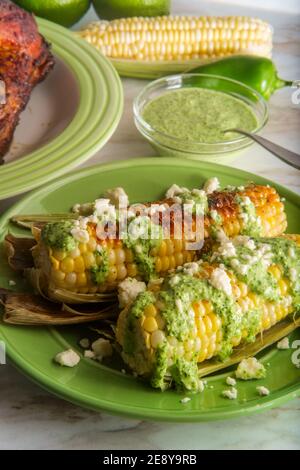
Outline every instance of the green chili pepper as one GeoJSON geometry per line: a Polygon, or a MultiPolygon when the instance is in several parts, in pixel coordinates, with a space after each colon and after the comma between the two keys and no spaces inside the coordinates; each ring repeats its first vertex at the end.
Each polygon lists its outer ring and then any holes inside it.
{"type": "Polygon", "coordinates": [[[257,56],[244,56],[233,56],[216,61],[212,63],[202,65],[188,72],[193,73],[201,73],[217,75],[236,80],[254,89],[266,99],[270,98],[274,91],[285,86],[291,86],[294,81],[286,81],[278,78],[277,71],[274,63],[268,58],[257,56]]]}

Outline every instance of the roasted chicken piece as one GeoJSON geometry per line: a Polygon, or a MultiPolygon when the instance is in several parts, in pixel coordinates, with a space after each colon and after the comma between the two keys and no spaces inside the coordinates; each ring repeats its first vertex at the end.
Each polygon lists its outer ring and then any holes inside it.
{"type": "Polygon", "coordinates": [[[0,159],[7,152],[13,137],[14,131],[18,123],[20,114],[25,107],[29,99],[34,86],[45,78],[54,65],[54,59],[49,49],[49,45],[39,33],[34,17],[29,13],[20,8],[9,0],[0,0],[0,79],[2,82],[1,90],[5,89],[5,103],[0,105],[0,159]]]}

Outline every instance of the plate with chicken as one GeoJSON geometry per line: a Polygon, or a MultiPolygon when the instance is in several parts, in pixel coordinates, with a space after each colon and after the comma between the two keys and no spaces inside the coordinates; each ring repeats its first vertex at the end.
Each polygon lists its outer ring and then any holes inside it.
{"type": "Polygon", "coordinates": [[[102,147],[113,133],[120,119],[123,107],[123,95],[121,81],[110,62],[91,47],[64,28],[46,20],[36,18],[8,0],[2,0],[0,7],[0,200],[11,197],[41,185],[75,167],[85,161],[102,147]]]}

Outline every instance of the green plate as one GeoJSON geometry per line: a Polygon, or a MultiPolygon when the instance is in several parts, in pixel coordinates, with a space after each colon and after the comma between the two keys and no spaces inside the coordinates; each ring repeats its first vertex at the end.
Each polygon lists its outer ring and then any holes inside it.
{"type": "Polygon", "coordinates": [[[40,31],[52,45],[53,52],[71,71],[77,81],[79,92],[79,104],[75,115],[65,130],[47,144],[17,160],[0,166],[0,200],[20,193],[41,185],[56,177],[60,176],[85,161],[103,146],[115,130],[121,116],[123,107],[123,93],[121,81],[116,71],[109,61],[85,41],[77,38],[66,29],[40,18],[38,22],[40,31]]]}
{"type": "MultiPolygon", "coordinates": [[[[226,388],[225,379],[228,373],[218,374],[208,379],[208,386],[203,393],[192,396],[191,401],[183,405],[180,401],[184,396],[172,390],[162,393],[154,390],[132,376],[124,375],[119,371],[124,367],[120,363],[112,365],[96,363],[88,359],[82,359],[79,365],[72,369],[64,368],[57,365],[52,360],[55,354],[71,346],[80,352],[77,341],[87,334],[82,327],[49,328],[8,326],[0,323],[0,337],[6,344],[9,357],[19,369],[43,387],[59,396],[77,404],[97,410],[104,410],[144,419],[178,421],[202,421],[229,418],[264,410],[300,395],[300,372],[291,361],[292,349],[280,351],[275,347],[271,347],[260,355],[268,370],[267,378],[263,380],[238,383],[238,399],[232,401],[221,397],[221,392],[226,388]],[[268,397],[258,397],[256,390],[257,385],[264,385],[272,391],[268,397]]],[[[104,189],[122,185],[129,194],[132,201],[146,201],[158,199],[172,183],[192,187],[199,187],[204,180],[213,176],[218,176],[222,184],[241,185],[250,180],[262,184],[273,184],[286,200],[286,208],[289,220],[289,232],[300,232],[300,197],[286,189],[257,176],[233,168],[211,164],[165,158],[140,159],[87,168],[60,179],[28,195],[3,216],[0,222],[0,240],[9,229],[14,233],[23,233],[9,224],[9,218],[16,214],[66,211],[75,203],[81,203],[96,199],[104,189]]],[[[7,288],[9,279],[15,279],[19,284],[19,288],[23,285],[8,268],[4,259],[0,259],[0,285],[7,288]]],[[[291,340],[300,338],[300,330],[291,335],[291,340]]]]}

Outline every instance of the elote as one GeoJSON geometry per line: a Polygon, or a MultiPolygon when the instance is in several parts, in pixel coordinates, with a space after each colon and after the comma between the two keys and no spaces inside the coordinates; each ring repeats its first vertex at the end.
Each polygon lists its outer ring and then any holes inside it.
{"type": "Polygon", "coordinates": [[[242,234],[257,236],[276,236],[282,234],[286,227],[286,217],[283,204],[276,190],[270,187],[251,184],[245,187],[230,187],[220,190],[215,178],[207,182],[203,189],[190,190],[174,185],[167,191],[165,199],[154,205],[147,204],[133,215],[133,206],[128,207],[128,231],[123,238],[120,232],[121,214],[108,199],[97,199],[94,204],[84,205],[83,212],[90,211],[90,215],[82,215],[74,220],[45,224],[41,230],[34,227],[33,232],[37,242],[32,251],[36,268],[30,271],[31,279],[37,279],[40,289],[50,298],[62,301],[62,293],[73,293],[68,302],[89,301],[99,301],[102,294],[116,290],[118,284],[128,277],[146,281],[156,277],[165,276],[169,270],[195,260],[198,249],[190,249],[189,243],[192,239],[184,229],[181,216],[187,205],[192,213],[192,226],[196,227],[196,215],[202,215],[202,231],[198,234],[201,239],[214,235],[217,229],[222,228],[227,236],[242,234]],[[107,238],[107,228],[111,222],[116,222],[116,232],[107,238]],[[152,216],[159,214],[154,223],[152,216]],[[169,231],[165,222],[169,220],[169,231]],[[180,228],[179,233],[176,227],[179,223],[180,228]]]}
{"type": "Polygon", "coordinates": [[[148,379],[153,387],[163,389],[173,384],[180,388],[196,392],[200,388],[198,364],[215,356],[222,360],[229,358],[234,348],[242,342],[252,342],[259,333],[263,333],[289,315],[297,315],[300,311],[300,236],[276,238],[252,238],[242,235],[229,240],[223,233],[213,251],[206,254],[203,260],[186,264],[164,279],[161,283],[149,284],[147,289],[138,291],[137,295],[128,296],[128,302],[118,318],[116,336],[118,342],[122,350],[122,357],[135,373],[148,379]]]}

